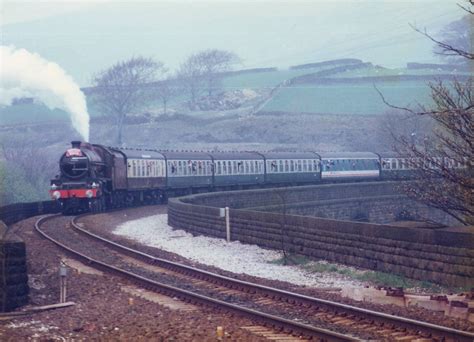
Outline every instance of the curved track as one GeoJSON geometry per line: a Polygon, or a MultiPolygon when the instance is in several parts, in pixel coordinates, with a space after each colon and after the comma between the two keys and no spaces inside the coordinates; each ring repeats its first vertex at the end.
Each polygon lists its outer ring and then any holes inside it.
{"type": "MultiPolygon", "coordinates": [[[[389,340],[408,340],[425,339],[439,341],[451,340],[456,341],[474,341],[474,334],[428,323],[395,316],[316,298],[234,279],[155,257],[119,244],[87,231],[77,221],[78,217],[70,221],[75,230],[96,240],[108,248],[112,248],[119,252],[161,268],[212,284],[229,292],[241,292],[254,297],[252,300],[261,304],[282,305],[285,312],[293,311],[317,317],[317,321],[324,321],[332,330],[341,331],[362,331],[385,337],[389,340]]],[[[357,340],[351,335],[346,335],[319,328],[311,324],[300,323],[302,319],[282,317],[244,306],[213,298],[191,291],[161,283],[138,274],[108,264],[76,251],[50,236],[41,229],[41,224],[55,216],[40,218],[36,224],[36,228],[42,235],[83,260],[105,270],[110,271],[133,280],[143,286],[156,289],[160,292],[192,302],[210,305],[237,312],[269,325],[305,336],[310,336],[325,340],[357,340]]]]}

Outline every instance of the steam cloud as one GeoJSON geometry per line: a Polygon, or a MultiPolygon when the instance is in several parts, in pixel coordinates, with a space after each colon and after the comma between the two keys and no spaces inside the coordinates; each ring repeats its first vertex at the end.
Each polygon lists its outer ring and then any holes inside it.
{"type": "Polygon", "coordinates": [[[15,98],[28,97],[34,98],[42,102],[51,109],[57,108],[62,109],[69,113],[72,124],[74,128],[82,137],[85,141],[89,141],[89,117],[85,97],[79,87],[67,73],[58,65],[44,59],[36,53],[31,53],[24,49],[16,49],[11,46],[0,46],[0,104],[6,105],[10,105],[15,98]]]}

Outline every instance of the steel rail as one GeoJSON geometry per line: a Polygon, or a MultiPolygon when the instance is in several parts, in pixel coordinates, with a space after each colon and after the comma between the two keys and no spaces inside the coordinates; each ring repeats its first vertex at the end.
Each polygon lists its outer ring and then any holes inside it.
{"type": "Polygon", "coordinates": [[[40,217],[35,224],[35,230],[42,236],[68,252],[78,258],[85,261],[89,265],[93,265],[97,268],[113,273],[132,280],[141,284],[145,287],[156,289],[160,292],[167,295],[174,296],[186,301],[222,308],[240,314],[270,326],[277,327],[289,332],[296,332],[301,335],[315,337],[327,341],[362,341],[351,335],[347,335],[287,319],[219,300],[155,281],[133,273],[105,263],[90,257],[71,248],[58,241],[47,234],[41,229],[41,225],[45,222],[61,215],[59,214],[40,217]]]}
{"type": "Polygon", "coordinates": [[[323,306],[333,310],[341,310],[348,313],[379,321],[385,324],[395,324],[398,326],[415,331],[422,331],[430,335],[435,335],[453,339],[457,341],[468,342],[474,341],[474,333],[455,329],[430,323],[407,318],[370,310],[341,303],[291,292],[271,287],[235,279],[193,267],[156,257],[151,255],[125,246],[88,231],[78,225],[77,220],[91,214],[84,214],[74,218],[71,222],[74,228],[80,232],[109,245],[128,255],[151,264],[183,273],[190,274],[202,279],[209,278],[210,282],[217,283],[226,287],[235,288],[240,288],[250,293],[254,293],[258,292],[268,296],[285,298],[291,301],[307,304],[314,306],[323,306]]]}

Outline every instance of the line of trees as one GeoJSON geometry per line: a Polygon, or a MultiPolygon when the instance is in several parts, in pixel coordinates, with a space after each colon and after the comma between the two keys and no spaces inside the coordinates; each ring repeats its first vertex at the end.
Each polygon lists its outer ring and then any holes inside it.
{"type": "Polygon", "coordinates": [[[189,109],[194,109],[198,98],[203,95],[212,96],[220,88],[223,73],[232,70],[234,66],[240,62],[240,58],[233,52],[215,49],[208,49],[190,55],[180,66],[176,74],[171,74],[162,62],[140,56],[119,62],[110,67],[99,72],[93,79],[93,97],[102,112],[115,118],[117,129],[117,143],[122,146],[123,140],[123,126],[127,115],[134,113],[142,109],[144,105],[153,99],[160,99],[164,114],[166,114],[169,101],[174,97],[183,93],[189,96],[189,109]]]}

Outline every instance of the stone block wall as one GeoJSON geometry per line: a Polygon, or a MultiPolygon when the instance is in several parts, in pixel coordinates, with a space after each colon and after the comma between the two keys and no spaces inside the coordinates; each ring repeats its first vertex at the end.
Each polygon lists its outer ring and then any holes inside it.
{"type": "MultiPolygon", "coordinates": [[[[169,200],[168,219],[171,226],[197,234],[225,238],[225,223],[224,218],[219,217],[219,207],[230,206],[231,239],[245,243],[256,244],[263,247],[278,249],[336,262],[404,276],[414,279],[430,281],[451,286],[474,287],[474,230],[467,228],[421,229],[362,222],[345,221],[323,218],[245,209],[245,206],[258,207],[281,205],[273,189],[257,190],[195,195],[169,200]]],[[[286,189],[288,203],[295,203],[302,199],[313,201],[323,197],[328,201],[343,198],[369,198],[373,196],[393,196],[394,183],[368,183],[326,185],[286,189]]]]}
{"type": "Polygon", "coordinates": [[[385,195],[381,196],[350,198],[324,200],[307,202],[291,203],[283,205],[277,205],[249,208],[246,209],[253,210],[309,216],[342,220],[361,221],[385,224],[397,221],[425,221],[428,219],[449,226],[456,222],[452,217],[439,210],[425,206],[402,195],[385,195]]]}
{"type": "MultiPolygon", "coordinates": [[[[5,233],[0,237],[0,312],[4,312],[13,310],[28,303],[28,297],[29,291],[27,270],[26,261],[26,254],[25,243],[13,234],[5,233]]],[[[0,220],[0,231],[2,227],[7,228],[0,220]]]]}

